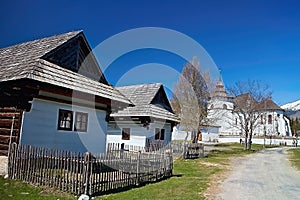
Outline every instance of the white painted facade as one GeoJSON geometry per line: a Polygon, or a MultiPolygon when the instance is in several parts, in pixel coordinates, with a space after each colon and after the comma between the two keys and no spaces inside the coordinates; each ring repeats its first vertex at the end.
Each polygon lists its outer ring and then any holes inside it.
{"type": "Polygon", "coordinates": [[[105,121],[106,111],[93,109],[84,107],[44,100],[34,98],[30,112],[25,112],[23,118],[23,125],[21,133],[20,144],[45,147],[53,149],[69,150],[75,152],[84,152],[101,153],[105,152],[107,126],[107,122],[105,121]],[[58,130],[58,115],[59,109],[70,110],[74,112],[81,112],[88,113],[88,123],[86,132],[79,132],[72,130],[73,131],[58,130]]]}
{"type": "MultiPolygon", "coordinates": [[[[240,135],[241,131],[239,128],[240,121],[238,115],[233,112],[233,103],[229,101],[227,103],[223,100],[215,99],[209,102],[208,116],[211,120],[215,126],[220,126],[219,135],[240,135]]],[[[281,110],[269,110],[258,113],[259,117],[256,123],[256,127],[254,131],[254,135],[259,136],[263,136],[265,132],[267,135],[286,136],[290,136],[291,131],[288,119],[284,116],[284,112],[281,110]]]]}
{"type": "Polygon", "coordinates": [[[157,121],[155,121],[149,124],[148,129],[147,127],[143,127],[143,124],[137,122],[131,121],[118,121],[117,123],[113,121],[108,123],[107,136],[107,143],[123,143],[126,145],[131,145],[143,147],[147,147],[147,144],[148,140],[155,141],[155,129],[157,128],[166,130],[165,131],[164,138],[163,142],[167,142],[171,141],[172,133],[171,128],[171,124],[166,122],[164,123],[157,121]],[[122,137],[122,129],[125,128],[130,128],[130,139],[128,140],[123,140],[122,137]]]}
{"type": "MultiPolygon", "coordinates": [[[[294,138],[289,137],[275,138],[266,137],[265,139],[263,138],[252,138],[252,143],[255,144],[263,144],[265,143],[267,145],[283,145],[292,146],[294,138]]],[[[238,135],[237,137],[233,136],[225,136],[223,137],[219,137],[218,140],[219,143],[239,143],[241,138],[238,135]]],[[[241,139],[244,140],[244,138],[241,139]]]]}
{"type": "MultiPolygon", "coordinates": [[[[219,127],[205,127],[207,128],[202,128],[201,131],[202,137],[202,141],[207,142],[218,142],[219,134],[219,127]]],[[[183,140],[187,139],[188,140],[192,140],[192,136],[191,132],[185,132],[187,131],[178,130],[175,126],[173,129],[172,136],[172,140],[183,140]]]]}
{"type": "MultiPolygon", "coordinates": [[[[213,94],[211,99],[208,103],[208,117],[210,120],[210,125],[213,127],[219,127],[217,136],[220,136],[219,142],[226,142],[226,137],[231,136],[239,141],[242,131],[240,127],[240,120],[238,116],[234,111],[234,105],[232,97],[226,93],[222,80],[220,78],[216,88],[216,92],[213,94]],[[225,138],[220,137],[225,135],[225,138]]],[[[260,137],[265,135],[270,136],[282,137],[291,136],[291,131],[289,121],[284,115],[284,111],[278,107],[278,109],[266,109],[258,112],[257,114],[259,118],[256,122],[254,133],[253,137],[260,137]]],[[[202,137],[203,141],[209,142],[209,137],[202,137]]],[[[208,135],[209,131],[204,129],[203,131],[203,135],[208,135]]]]}

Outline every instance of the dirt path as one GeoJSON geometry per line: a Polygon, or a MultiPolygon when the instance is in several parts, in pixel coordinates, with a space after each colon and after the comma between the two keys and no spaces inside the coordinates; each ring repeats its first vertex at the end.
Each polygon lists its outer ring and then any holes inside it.
{"type": "Polygon", "coordinates": [[[247,200],[256,199],[271,200],[300,199],[300,172],[296,171],[293,167],[291,167],[286,154],[282,148],[277,148],[275,149],[269,149],[246,157],[234,159],[233,161],[232,170],[224,181],[220,186],[220,193],[216,199],[233,200],[238,200],[243,199],[247,200]]]}

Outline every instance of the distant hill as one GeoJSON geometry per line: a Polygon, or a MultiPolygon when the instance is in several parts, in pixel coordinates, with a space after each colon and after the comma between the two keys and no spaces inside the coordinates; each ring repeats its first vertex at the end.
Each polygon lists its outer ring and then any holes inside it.
{"type": "Polygon", "coordinates": [[[293,118],[300,118],[300,100],[297,100],[297,101],[285,104],[280,107],[286,111],[285,114],[290,117],[293,118]]]}

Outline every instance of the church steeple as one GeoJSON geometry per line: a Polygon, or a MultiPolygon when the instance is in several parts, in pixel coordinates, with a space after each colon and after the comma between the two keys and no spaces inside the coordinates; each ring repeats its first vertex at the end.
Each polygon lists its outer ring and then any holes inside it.
{"type": "Polygon", "coordinates": [[[219,79],[217,83],[215,91],[212,93],[211,97],[214,98],[218,98],[225,99],[227,100],[233,98],[226,92],[225,87],[222,79],[221,70],[220,72],[219,79]]]}

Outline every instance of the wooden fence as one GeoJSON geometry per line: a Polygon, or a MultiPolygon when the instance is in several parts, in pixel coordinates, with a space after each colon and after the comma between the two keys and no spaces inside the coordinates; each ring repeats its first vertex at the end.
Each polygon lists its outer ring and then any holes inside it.
{"type": "Polygon", "coordinates": [[[185,159],[191,159],[200,158],[204,157],[204,144],[202,143],[193,143],[185,141],[174,141],[170,142],[156,141],[148,141],[148,147],[144,149],[148,151],[165,152],[172,152],[173,158],[177,158],[182,157],[185,159]]]}
{"type": "Polygon", "coordinates": [[[8,170],[9,178],[13,179],[17,179],[32,183],[36,185],[45,185],[75,194],[99,195],[109,192],[113,190],[131,187],[149,182],[155,181],[172,176],[173,161],[172,153],[164,151],[156,152],[149,152],[136,148],[130,151],[125,149],[119,144],[109,144],[106,154],[93,155],[90,153],[74,153],[67,151],[54,150],[45,148],[19,145],[13,143],[10,149],[8,161],[8,170]]]}

